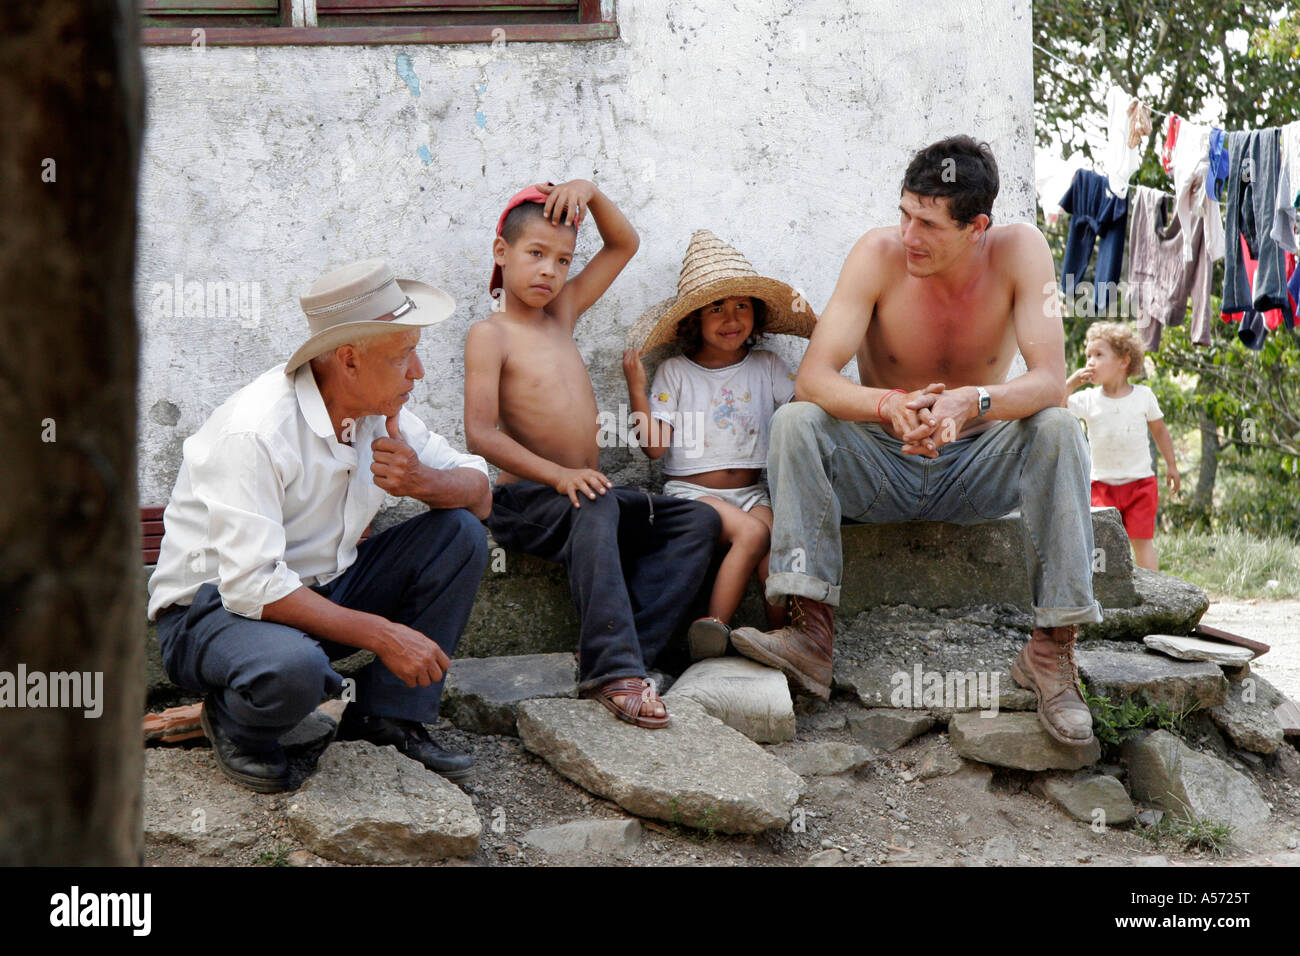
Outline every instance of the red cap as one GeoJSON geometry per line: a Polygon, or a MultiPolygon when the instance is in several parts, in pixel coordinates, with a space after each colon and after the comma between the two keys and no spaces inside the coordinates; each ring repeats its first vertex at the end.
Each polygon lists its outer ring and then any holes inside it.
{"type": "MultiPolygon", "coordinates": [[[[504,223],[510,211],[526,202],[535,202],[544,204],[547,200],[548,196],[534,185],[530,185],[517,193],[511,198],[500,215],[496,229],[496,236],[500,237],[503,231],[504,223]]],[[[503,277],[501,267],[494,265],[489,285],[490,293],[503,286],[503,277]]],[[[547,182],[546,186],[554,186],[552,182],[547,182]]]]}

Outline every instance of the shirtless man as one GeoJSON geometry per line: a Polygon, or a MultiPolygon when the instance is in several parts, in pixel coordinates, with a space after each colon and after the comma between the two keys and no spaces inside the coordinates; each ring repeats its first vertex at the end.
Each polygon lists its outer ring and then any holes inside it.
{"type": "Polygon", "coordinates": [[[613,282],[640,245],[637,233],[615,205],[590,182],[577,180],[559,186],[539,185],[522,191],[509,202],[498,223],[491,290],[504,308],[471,327],[466,341],[465,414],[467,445],[500,469],[488,526],[498,544],[565,564],[581,623],[579,639],[579,692],[600,702],[620,719],[648,729],[666,726],[669,714],[645,674],[691,608],[692,599],[705,578],[720,525],[716,512],[704,504],[614,485],[599,469],[598,416],[592,384],[573,337],[577,320],[613,282]],[[589,209],[604,243],[582,272],[567,282],[578,227],[589,209]]]}
{"type": "Polygon", "coordinates": [[[1030,224],[991,225],[991,209],[999,188],[996,163],[987,145],[961,135],[931,145],[914,156],[901,185],[900,228],[874,228],[851,250],[797,375],[795,401],[778,410],[772,421],[768,472],[775,512],[767,599],[788,597],[791,626],[767,634],[748,627],[732,633],[733,645],[744,655],[784,671],[797,689],[827,700],[832,676],[833,607],[839,603],[842,568],[840,518],[872,523],[925,519],[969,525],[1021,508],[1036,627],[1012,668],[1013,679],[1038,694],[1040,722],[1055,739],[1079,747],[1092,742],[1091,716],[1079,693],[1073,646],[1078,624],[1102,620],[1091,586],[1092,535],[1088,451],[1079,426],[1064,408],[1064,347],[1052,259],[1045,238],[1030,224]],[[1023,375],[1004,381],[1018,347],[1028,368],[1023,375]],[[856,355],[863,385],[853,384],[839,372],[856,355]]]}

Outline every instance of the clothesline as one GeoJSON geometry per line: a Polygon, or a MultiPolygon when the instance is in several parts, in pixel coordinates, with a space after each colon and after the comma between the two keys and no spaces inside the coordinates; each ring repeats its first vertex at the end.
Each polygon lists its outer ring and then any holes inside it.
{"type": "MultiPolygon", "coordinates": [[[[1082,65],[1069,62],[1057,55],[1037,44],[1031,41],[1033,47],[1053,59],[1064,65],[1081,71],[1095,78],[1096,74],[1082,65]]],[[[1161,116],[1167,117],[1171,114],[1156,109],[1143,101],[1143,105],[1153,114],[1161,116]]]]}

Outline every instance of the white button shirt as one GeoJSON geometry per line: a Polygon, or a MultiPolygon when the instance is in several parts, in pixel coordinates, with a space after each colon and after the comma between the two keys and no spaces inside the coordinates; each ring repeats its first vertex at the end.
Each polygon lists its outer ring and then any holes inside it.
{"type": "MultiPolygon", "coordinates": [[[[342,574],[356,560],[358,540],[383,503],[386,493],[373,482],[371,442],[387,435],[384,415],[364,416],[356,422],[352,445],[339,443],[309,363],[287,377],[282,363],[232,395],[183,446],[183,459],[174,489],[163,516],[164,530],[157,567],[149,582],[148,619],[172,604],[188,605],[203,583],[215,583],[227,611],[258,620],[263,608],[303,586],[325,584],[342,574]]],[[[442,470],[468,466],[489,475],[483,457],[459,452],[404,407],[397,422],[403,437],[426,467],[442,470]]]]}

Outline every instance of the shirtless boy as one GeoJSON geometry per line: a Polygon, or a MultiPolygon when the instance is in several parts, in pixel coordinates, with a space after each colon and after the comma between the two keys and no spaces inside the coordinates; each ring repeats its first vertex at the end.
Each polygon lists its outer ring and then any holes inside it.
{"type": "Polygon", "coordinates": [[[599,469],[597,408],[591,382],[573,336],[578,319],[610,285],[639,247],[638,234],[616,206],[591,182],[577,180],[557,186],[538,184],[513,197],[498,223],[491,290],[504,308],[471,327],[466,341],[465,414],[467,445],[500,469],[488,526],[498,544],[565,564],[581,622],[579,640],[579,692],[600,702],[622,720],[650,729],[667,726],[668,713],[645,674],[691,608],[691,600],[704,580],[721,524],[715,512],[704,504],[614,485],[599,469]],[[577,228],[590,210],[604,244],[579,274],[568,280],[577,228]]]}
{"type": "Polygon", "coordinates": [[[748,627],[732,633],[733,644],[742,654],[783,670],[797,689],[827,699],[832,671],[833,607],[839,603],[842,568],[840,518],[872,523],[919,520],[972,524],[1021,508],[1036,627],[1011,670],[1014,680],[1037,693],[1039,719],[1054,739],[1080,747],[1092,741],[1091,716],[1079,693],[1073,647],[1078,624],[1102,620],[1091,586],[1092,535],[1087,448],[1078,424],[1063,407],[1065,375],[1063,336],[1051,256],[1045,238],[1030,224],[990,225],[998,185],[997,166],[987,145],[959,135],[918,151],[906,172],[900,192],[901,226],[873,229],[851,251],[796,377],[796,401],[778,410],[772,421],[768,472],[775,514],[767,598],[788,597],[791,626],[767,634],[748,627]],[[1025,374],[1004,382],[1017,348],[1028,366],[1025,374]],[[839,374],[856,355],[862,386],[839,374]]]}

